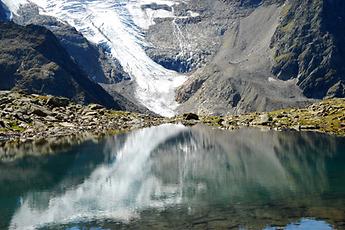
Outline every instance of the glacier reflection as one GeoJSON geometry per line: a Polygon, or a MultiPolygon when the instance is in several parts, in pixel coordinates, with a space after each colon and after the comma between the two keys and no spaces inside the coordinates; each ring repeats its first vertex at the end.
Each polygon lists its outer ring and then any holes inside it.
{"type": "Polygon", "coordinates": [[[320,135],[305,133],[262,132],[250,129],[239,130],[231,133],[203,127],[187,128],[181,125],[164,125],[141,130],[129,134],[120,140],[116,138],[109,138],[102,147],[102,151],[109,151],[108,160],[96,167],[85,180],[63,192],[49,191],[29,192],[24,198],[20,206],[12,217],[10,228],[15,229],[35,228],[50,225],[107,220],[126,222],[141,218],[141,211],[150,209],[159,210],[170,209],[176,205],[187,206],[190,214],[201,206],[216,205],[236,205],[241,204],[260,205],[278,202],[282,204],[295,202],[300,204],[308,195],[315,203],[322,202],[320,197],[322,193],[329,190],[329,181],[327,176],[326,159],[333,157],[340,149],[336,139],[320,135]]]}

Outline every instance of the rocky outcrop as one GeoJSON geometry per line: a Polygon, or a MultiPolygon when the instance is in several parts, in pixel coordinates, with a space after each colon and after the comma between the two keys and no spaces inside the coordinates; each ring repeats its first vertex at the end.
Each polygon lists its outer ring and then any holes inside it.
{"type": "Polygon", "coordinates": [[[345,97],[343,86],[345,82],[345,68],[343,64],[345,57],[345,52],[344,48],[345,40],[345,33],[343,29],[345,17],[345,3],[341,0],[317,0],[305,1],[287,1],[282,10],[281,17],[281,22],[276,31],[273,37],[271,47],[275,48],[274,61],[272,73],[276,75],[278,79],[286,80],[293,79],[297,79],[297,84],[303,91],[304,95],[311,98],[338,97],[345,97]]]}
{"type": "Polygon", "coordinates": [[[98,103],[110,108],[125,110],[139,111],[139,109],[131,102],[120,96],[114,100],[102,87],[90,80],[87,76],[71,58],[61,45],[56,37],[48,30],[43,27],[31,25],[23,27],[13,23],[0,23],[0,90],[8,90],[12,89],[21,90],[31,93],[44,94],[48,94],[66,97],[82,103],[98,103]]]}
{"type": "Polygon", "coordinates": [[[190,20],[176,20],[170,19],[156,20],[156,24],[148,30],[148,39],[157,47],[148,49],[149,55],[158,62],[169,68],[183,72],[187,69],[196,70],[182,87],[177,92],[176,98],[181,104],[179,112],[187,112],[191,111],[202,114],[236,114],[252,111],[266,111],[286,107],[299,107],[309,104],[315,99],[334,97],[344,97],[344,78],[342,61],[344,57],[342,47],[344,35],[341,27],[344,16],[344,3],[340,1],[331,1],[321,0],[305,1],[264,0],[260,1],[252,0],[245,1],[241,0],[213,1],[192,1],[175,6],[174,10],[184,16],[191,11],[199,14],[198,19],[190,20]],[[183,53],[189,53],[193,50],[197,50],[192,54],[202,54],[203,60],[186,55],[183,59],[183,53]],[[204,55],[203,49],[210,51],[208,55],[204,55]],[[174,26],[179,29],[179,33],[174,33],[174,26]],[[169,37],[164,34],[174,35],[169,37]]]}

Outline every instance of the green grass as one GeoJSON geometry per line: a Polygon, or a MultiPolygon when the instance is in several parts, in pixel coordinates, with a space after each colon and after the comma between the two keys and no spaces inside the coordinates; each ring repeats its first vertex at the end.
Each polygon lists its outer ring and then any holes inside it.
{"type": "Polygon", "coordinates": [[[13,131],[20,132],[26,131],[25,130],[25,129],[19,126],[17,122],[18,121],[13,121],[9,122],[10,129],[13,131]]]}
{"type": "Polygon", "coordinates": [[[221,126],[220,124],[223,119],[223,118],[216,116],[208,116],[206,117],[202,117],[201,119],[203,123],[209,124],[213,126],[221,126]]]}

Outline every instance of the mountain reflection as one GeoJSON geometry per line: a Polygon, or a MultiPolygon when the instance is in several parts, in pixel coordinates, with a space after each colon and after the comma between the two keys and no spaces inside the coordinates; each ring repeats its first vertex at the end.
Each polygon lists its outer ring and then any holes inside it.
{"type": "MultiPolygon", "coordinates": [[[[148,210],[163,211],[192,219],[207,209],[208,216],[213,212],[226,219],[230,216],[229,210],[241,206],[241,213],[245,210],[254,215],[253,219],[261,218],[263,227],[278,221],[267,222],[260,212],[268,205],[277,214],[282,208],[289,209],[303,206],[304,211],[311,215],[317,213],[319,218],[328,218],[314,208],[339,204],[345,193],[342,179],[334,179],[334,172],[337,178],[344,178],[345,174],[344,169],[336,166],[345,162],[345,146],[344,139],[312,133],[262,131],[255,129],[242,129],[231,132],[211,129],[203,126],[189,128],[179,125],[162,125],[107,139],[86,149],[76,147],[72,152],[88,152],[90,148],[97,153],[85,156],[85,160],[73,160],[73,167],[66,167],[66,171],[59,180],[54,180],[54,186],[50,186],[45,189],[33,188],[23,189],[22,194],[23,199],[13,215],[10,225],[11,229],[30,227],[57,226],[62,224],[99,221],[128,223],[144,221],[148,210]],[[253,213],[252,207],[259,208],[253,213]],[[93,167],[83,167],[92,163],[93,167]],[[99,161],[89,161],[95,158],[99,161]],[[62,184],[65,189],[61,189],[62,184]]],[[[43,176],[48,175],[55,176],[57,169],[48,169],[39,172],[43,176]]],[[[247,224],[246,220],[242,219],[238,224],[247,224]]],[[[70,155],[59,155],[60,160],[70,155]]],[[[338,216],[334,223],[345,216],[338,216]]],[[[296,214],[294,219],[304,217],[296,214]]],[[[281,219],[286,213],[278,214],[281,219]]],[[[344,215],[344,209],[337,209],[344,215]]],[[[8,189],[15,185],[10,182],[8,189]]],[[[288,219],[281,222],[287,224],[288,219]]]]}

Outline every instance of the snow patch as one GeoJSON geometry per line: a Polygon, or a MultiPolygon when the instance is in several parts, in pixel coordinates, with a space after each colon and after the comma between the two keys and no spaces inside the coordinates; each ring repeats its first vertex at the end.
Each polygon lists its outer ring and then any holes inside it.
{"type": "Polygon", "coordinates": [[[190,17],[196,17],[200,16],[200,14],[196,12],[190,11],[187,12],[190,14],[190,17]]]}
{"type": "Polygon", "coordinates": [[[130,13],[133,19],[134,23],[140,27],[141,28],[145,30],[149,29],[150,26],[155,24],[154,19],[157,18],[170,18],[174,17],[174,14],[172,10],[160,9],[155,9],[155,10],[148,7],[143,8],[143,6],[147,6],[151,4],[155,4],[158,5],[171,7],[175,4],[178,4],[178,2],[161,0],[161,1],[157,0],[153,1],[154,0],[139,0],[135,1],[130,1],[127,5],[128,12],[130,13]]]}

